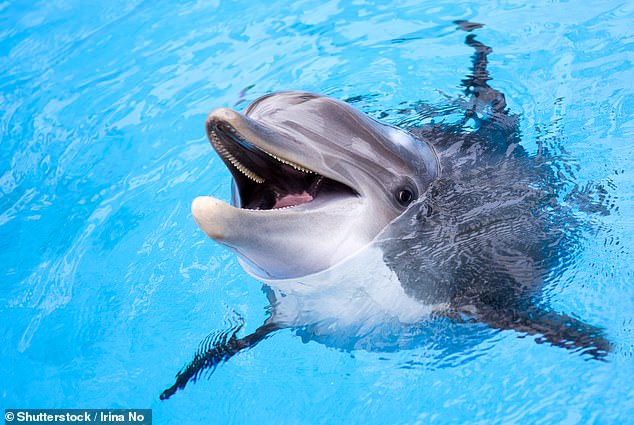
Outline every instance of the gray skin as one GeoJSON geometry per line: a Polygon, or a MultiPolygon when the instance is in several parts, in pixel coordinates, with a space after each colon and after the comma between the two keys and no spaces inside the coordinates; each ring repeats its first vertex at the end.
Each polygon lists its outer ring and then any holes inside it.
{"type": "Polygon", "coordinates": [[[337,264],[370,243],[387,224],[403,213],[410,203],[427,190],[440,173],[438,158],[430,144],[422,143],[406,131],[376,121],[345,103],[331,98],[304,92],[284,92],[265,96],[250,104],[244,114],[225,108],[216,109],[209,114],[206,125],[209,140],[233,174],[235,187],[232,206],[211,197],[200,197],[194,200],[192,210],[196,222],[208,236],[235,251],[247,271],[261,279],[297,278],[319,272],[337,264]],[[278,201],[287,208],[269,208],[278,201]],[[412,198],[398,200],[404,195],[412,198]]]}
{"type": "MultiPolygon", "coordinates": [[[[363,285],[354,286],[352,294],[367,293],[385,303],[353,305],[355,298],[346,299],[337,314],[345,315],[347,305],[370,313],[353,319],[366,324],[388,305],[394,311],[415,310],[412,305],[434,306],[433,313],[460,322],[478,321],[498,329],[509,329],[536,336],[538,341],[578,351],[594,359],[604,359],[611,347],[602,330],[549,308],[541,299],[543,284],[556,279],[574,255],[576,242],[584,225],[567,208],[557,203],[559,184],[546,151],[531,158],[519,144],[517,117],[508,113],[504,95],[488,86],[487,55],[491,50],[469,35],[466,43],[474,48],[472,75],[463,81],[468,101],[462,106],[464,122],[456,125],[431,125],[399,129],[376,121],[343,102],[313,94],[298,92],[277,93],[258,99],[243,114],[227,109],[215,109],[206,120],[209,139],[234,176],[234,207],[210,197],[196,198],[191,209],[198,224],[210,237],[234,250],[247,271],[264,281],[272,308],[271,316],[257,331],[238,339],[240,325],[206,340],[192,362],[177,375],[176,383],[160,396],[163,400],[199,376],[201,370],[212,369],[243,349],[250,348],[279,328],[292,327],[319,340],[321,330],[311,317],[300,313],[288,319],[283,299],[295,297],[298,305],[313,312],[338,300],[295,290],[293,285],[318,288],[329,280],[328,292],[358,279],[345,276],[332,280],[341,270],[364,269],[365,253],[379,252],[379,261],[389,270],[373,280],[396,278],[398,288],[382,286],[365,291],[363,285]],[[290,204],[290,208],[273,208],[290,204]]],[[[365,285],[380,274],[370,266],[361,284],[365,285]]],[[[328,330],[336,318],[327,318],[328,330]]]]}

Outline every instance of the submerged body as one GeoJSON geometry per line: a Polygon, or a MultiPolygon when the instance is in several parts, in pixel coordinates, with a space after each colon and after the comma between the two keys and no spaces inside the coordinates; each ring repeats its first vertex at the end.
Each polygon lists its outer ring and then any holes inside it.
{"type": "Polygon", "coordinates": [[[386,321],[413,325],[438,314],[460,321],[480,321],[499,329],[513,329],[566,348],[578,348],[596,358],[604,357],[610,347],[601,330],[549,309],[540,302],[541,288],[555,266],[574,250],[576,220],[557,200],[554,172],[543,157],[529,157],[520,145],[516,117],[508,113],[503,95],[489,86],[485,58],[491,50],[468,35],[466,43],[475,48],[473,74],[464,83],[469,99],[463,116],[475,124],[468,130],[464,125],[433,125],[401,129],[377,122],[343,102],[310,93],[287,92],[265,96],[248,107],[244,114],[222,108],[211,113],[206,123],[209,139],[234,176],[233,206],[209,197],[196,198],[191,209],[198,224],[210,237],[235,251],[246,270],[263,281],[271,304],[271,317],[252,334],[237,339],[238,328],[222,334],[179,374],[176,383],[161,396],[167,398],[206,368],[211,368],[245,348],[253,346],[277,328],[293,327],[316,337],[332,335],[356,337],[367,334],[386,321]]]}

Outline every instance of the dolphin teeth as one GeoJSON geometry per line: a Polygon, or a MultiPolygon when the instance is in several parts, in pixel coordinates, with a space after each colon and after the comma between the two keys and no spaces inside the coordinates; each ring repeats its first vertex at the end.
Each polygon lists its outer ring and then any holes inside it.
{"type": "MultiPolygon", "coordinates": [[[[315,172],[309,169],[303,167],[295,163],[285,159],[279,157],[259,147],[258,149],[280,162],[290,166],[296,170],[302,172],[309,174],[316,174],[315,172]]],[[[237,132],[235,128],[231,126],[226,126],[232,134],[240,140],[244,142],[249,143],[239,132],[237,132]]]]}
{"type": "MultiPolygon", "coordinates": [[[[261,177],[247,167],[243,164],[233,155],[232,155],[220,141],[216,133],[212,131],[211,135],[212,141],[219,155],[227,160],[239,171],[248,178],[252,180],[257,183],[264,183],[265,179],[261,177]]],[[[234,132],[236,131],[233,128],[230,129],[234,132]]]]}
{"type": "Polygon", "coordinates": [[[302,172],[310,174],[316,174],[315,172],[309,169],[307,169],[297,164],[287,160],[281,158],[269,152],[265,151],[262,152],[264,152],[273,158],[280,162],[290,166],[295,169],[302,172]]]}
{"type": "MultiPolygon", "coordinates": [[[[228,161],[245,176],[257,183],[264,183],[265,179],[260,176],[242,163],[231,153],[221,141],[219,137],[215,131],[211,131],[211,138],[215,148],[219,155],[228,161]]],[[[260,150],[281,163],[288,165],[298,171],[308,174],[317,174],[317,173],[298,164],[285,159],[281,158],[276,155],[259,148],[260,150]]],[[[223,126],[235,137],[244,142],[248,143],[235,128],[229,125],[223,126]]]]}

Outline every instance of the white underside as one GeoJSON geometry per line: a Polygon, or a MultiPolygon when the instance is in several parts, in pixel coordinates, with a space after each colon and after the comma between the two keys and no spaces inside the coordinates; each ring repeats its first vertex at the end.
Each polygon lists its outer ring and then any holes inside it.
{"type": "Polygon", "coordinates": [[[403,324],[413,324],[430,317],[431,312],[446,310],[447,304],[426,304],[415,299],[406,294],[395,273],[384,262],[381,250],[377,247],[370,245],[360,253],[338,265],[322,272],[301,278],[284,280],[268,280],[264,281],[274,292],[277,301],[272,312],[274,321],[285,326],[307,326],[322,335],[346,332],[365,333],[384,323],[397,321],[403,324]]]}

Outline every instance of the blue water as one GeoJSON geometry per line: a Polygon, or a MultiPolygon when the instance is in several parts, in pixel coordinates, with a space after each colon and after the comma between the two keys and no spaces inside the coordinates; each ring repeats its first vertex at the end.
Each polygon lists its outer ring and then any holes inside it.
{"type": "Polygon", "coordinates": [[[242,423],[274,424],[579,423],[634,423],[634,122],[634,6],[630,1],[521,1],[507,2],[401,1],[390,4],[362,1],[299,2],[159,1],[8,1],[0,4],[0,408],[152,408],[155,424],[242,423]],[[230,176],[205,139],[204,118],[217,106],[242,107],[260,95],[276,90],[303,89],[341,98],[363,96],[356,106],[373,115],[419,100],[435,105],[460,94],[460,80],[469,72],[471,51],[452,21],[460,18],[485,23],[477,38],[494,49],[489,65],[493,86],[505,93],[511,111],[520,114],[523,145],[534,154],[540,141],[553,140],[569,155],[569,184],[602,183],[613,206],[609,215],[592,215],[594,226],[583,237],[573,265],[545,290],[553,307],[605,328],[615,348],[604,363],[505,331],[440,360],[429,360],[426,347],[383,353],[360,350],[350,352],[303,339],[286,329],[218,368],[215,373],[162,402],[158,398],[208,333],[226,328],[238,312],[250,332],[264,321],[267,302],[258,282],[245,274],[230,253],[206,238],[190,216],[190,201],[200,194],[230,199],[230,176]]]}

